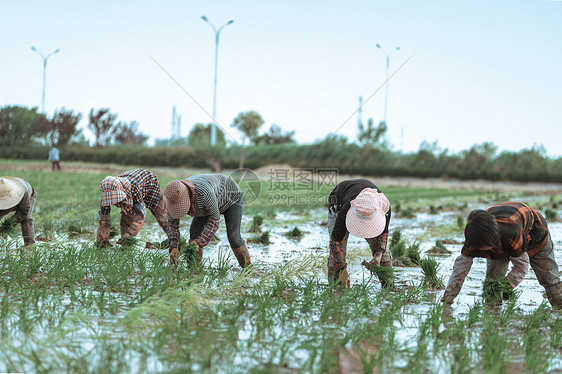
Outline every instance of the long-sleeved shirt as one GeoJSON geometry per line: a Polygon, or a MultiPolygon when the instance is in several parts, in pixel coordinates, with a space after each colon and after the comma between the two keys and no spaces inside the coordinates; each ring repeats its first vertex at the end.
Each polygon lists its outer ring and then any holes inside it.
{"type": "Polygon", "coordinates": [[[55,162],[60,160],[60,153],[58,149],[59,148],[51,148],[49,152],[49,157],[48,157],[51,162],[55,162]]]}
{"type": "Polygon", "coordinates": [[[17,223],[21,223],[31,218],[32,208],[35,202],[35,197],[36,193],[31,185],[23,179],[14,177],[22,183],[25,188],[25,192],[22,198],[18,204],[11,208],[3,210],[0,210],[0,218],[1,218],[10,213],[15,211],[13,218],[17,223]]]}
{"type": "Polygon", "coordinates": [[[519,257],[526,252],[531,258],[542,250],[546,246],[548,238],[548,227],[546,221],[539,212],[520,202],[507,202],[488,207],[487,212],[491,213],[496,219],[500,231],[502,247],[486,251],[482,251],[464,244],[461,253],[466,256],[475,257],[480,257],[492,259],[498,259],[512,257],[519,257]]]}
{"type": "MultiPolygon", "coordinates": [[[[227,210],[231,206],[239,202],[242,194],[240,188],[236,182],[232,179],[220,174],[202,174],[190,177],[179,182],[184,183],[188,188],[191,203],[188,214],[194,217],[208,217],[207,221],[199,237],[192,239],[201,247],[206,246],[210,241],[218,229],[220,221],[220,214],[227,210]]],[[[180,219],[172,219],[168,214],[168,235],[170,248],[177,248],[180,237],[179,226],[180,219]]]]}
{"type": "MultiPolygon", "coordinates": [[[[351,180],[346,180],[338,184],[330,194],[329,197],[329,210],[332,214],[337,215],[332,233],[331,234],[331,239],[336,242],[342,242],[348,231],[346,225],[346,216],[350,206],[351,201],[354,200],[361,191],[366,188],[372,188],[377,189],[378,192],[382,192],[370,181],[366,179],[353,179],[351,180]]],[[[390,207],[386,215],[386,224],[382,234],[387,234],[389,229],[389,224],[391,217],[391,210],[390,207]]]]}
{"type": "MultiPolygon", "coordinates": [[[[141,220],[144,221],[146,217],[145,208],[149,208],[150,210],[154,210],[162,197],[161,187],[155,174],[147,170],[141,169],[133,169],[135,170],[126,171],[116,176],[119,178],[126,178],[130,183],[130,191],[123,191],[128,195],[128,199],[132,200],[134,213],[135,221],[141,220]]],[[[99,213],[100,220],[103,217],[107,218],[111,210],[111,205],[101,206],[99,213]]]]}
{"type": "Polygon", "coordinates": [[[546,221],[539,212],[520,202],[506,202],[487,208],[488,212],[495,216],[500,232],[502,247],[484,251],[464,244],[460,255],[455,261],[452,273],[442,299],[452,301],[459,293],[472,265],[474,256],[490,259],[509,259],[514,266],[507,277],[512,287],[516,287],[523,279],[528,272],[530,259],[546,246],[548,239],[548,229],[546,221]]]}

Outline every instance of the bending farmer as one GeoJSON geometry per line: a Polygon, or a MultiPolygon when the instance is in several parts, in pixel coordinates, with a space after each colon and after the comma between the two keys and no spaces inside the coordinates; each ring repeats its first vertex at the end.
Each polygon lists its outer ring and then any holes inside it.
{"type": "Polygon", "coordinates": [[[345,258],[347,242],[350,233],[361,238],[365,238],[370,247],[373,257],[369,264],[392,267],[392,260],[390,254],[386,249],[389,224],[391,216],[390,203],[384,194],[370,181],[366,179],[355,179],[344,181],[338,184],[331,193],[329,197],[328,224],[328,229],[330,236],[329,248],[330,254],[328,261],[328,279],[331,284],[337,281],[341,285],[350,285],[348,273],[346,269],[347,265],[345,258]]]}
{"type": "Polygon", "coordinates": [[[545,220],[539,212],[520,202],[505,202],[491,207],[486,210],[474,210],[469,214],[464,232],[465,240],[460,256],[455,260],[454,267],[442,300],[451,303],[461,290],[464,281],[471,267],[474,257],[487,258],[487,266],[486,279],[500,278],[505,276],[510,261],[514,266],[506,277],[513,289],[522,281],[529,269],[529,262],[533,269],[540,284],[545,288],[547,297],[553,307],[562,308],[562,284],[554,255],[552,240],[545,220]]]}
{"type": "Polygon", "coordinates": [[[108,176],[99,184],[102,195],[98,220],[97,245],[106,245],[109,241],[109,235],[111,227],[110,214],[112,204],[121,209],[121,218],[120,225],[121,237],[117,243],[122,243],[125,238],[136,236],[145,223],[146,216],[145,211],[148,207],[165,233],[167,223],[166,206],[158,179],[151,171],[139,169],[122,172],[116,177],[108,176]]]}
{"type": "Polygon", "coordinates": [[[180,219],[187,214],[194,217],[190,227],[190,237],[189,244],[194,244],[197,248],[199,262],[201,261],[203,252],[202,248],[208,244],[218,229],[220,221],[220,214],[224,215],[229,243],[240,266],[244,267],[251,264],[250,256],[245,243],[241,236],[240,231],[243,203],[241,190],[237,183],[232,179],[220,174],[205,174],[201,175],[195,175],[186,179],[172,181],[166,185],[165,191],[168,207],[168,236],[171,263],[177,263],[179,252],[178,246],[180,238],[179,223],[180,219]]]}
{"type": "Polygon", "coordinates": [[[35,236],[33,224],[32,214],[36,200],[37,194],[31,185],[22,179],[15,177],[5,176],[0,178],[0,219],[11,212],[15,211],[13,217],[17,223],[20,223],[25,246],[35,243],[35,236]]]}

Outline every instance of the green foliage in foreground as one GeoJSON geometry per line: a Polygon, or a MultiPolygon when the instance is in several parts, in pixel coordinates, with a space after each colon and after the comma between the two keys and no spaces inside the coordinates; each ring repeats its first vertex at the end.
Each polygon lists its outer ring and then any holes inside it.
{"type": "Polygon", "coordinates": [[[452,367],[461,367],[471,372],[508,372],[509,364],[523,360],[531,372],[548,371],[556,367],[560,345],[560,318],[543,306],[528,315],[508,304],[503,311],[475,307],[467,315],[456,318],[447,317],[443,304],[428,302],[420,287],[386,290],[368,280],[345,291],[333,289],[320,282],[316,272],[324,266],[324,258],[309,256],[274,265],[256,264],[242,271],[230,269],[227,262],[205,263],[194,272],[183,259],[178,267],[168,266],[167,251],[117,250],[97,250],[90,242],[82,245],[64,244],[35,246],[34,251],[15,250],[9,241],[0,241],[0,371],[35,372],[56,371],[121,373],[126,372],[278,372],[288,368],[300,372],[324,372],[350,368],[362,372],[403,372],[406,364],[409,372],[431,371],[448,373],[452,367]]]}

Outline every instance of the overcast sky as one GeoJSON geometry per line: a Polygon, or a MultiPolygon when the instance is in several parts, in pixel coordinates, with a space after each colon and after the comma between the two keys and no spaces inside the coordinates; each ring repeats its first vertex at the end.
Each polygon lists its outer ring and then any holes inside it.
{"type": "Polygon", "coordinates": [[[60,48],[60,52],[48,58],[45,109],[49,115],[62,106],[83,113],[82,127],[86,128],[89,109],[107,107],[125,121],[138,120],[141,131],[155,138],[170,137],[173,105],[182,116],[182,133],[185,137],[195,122],[211,123],[215,49],[214,32],[200,17],[204,14],[218,27],[233,18],[234,23],[225,27],[220,34],[217,101],[217,120],[235,139],[241,135],[229,125],[238,113],[255,109],[266,120],[265,131],[274,123],[286,130],[295,130],[298,142],[309,143],[335,132],[356,140],[358,96],[364,97],[363,119],[373,118],[377,124],[384,116],[385,51],[390,57],[390,78],[388,87],[387,138],[396,150],[415,151],[424,140],[456,152],[486,141],[494,142],[501,150],[518,150],[542,143],[550,156],[562,156],[562,1],[425,1],[415,0],[369,1],[318,1],[294,0],[272,1],[21,1],[1,1],[0,54],[0,105],[41,106],[43,67],[41,57],[30,49],[32,45],[45,54],[60,48]]]}

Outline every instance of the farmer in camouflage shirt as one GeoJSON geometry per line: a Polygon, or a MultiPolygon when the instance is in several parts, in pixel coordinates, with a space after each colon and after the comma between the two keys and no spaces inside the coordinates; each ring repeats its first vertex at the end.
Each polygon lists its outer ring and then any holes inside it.
{"type": "Polygon", "coordinates": [[[122,243],[125,238],[136,236],[145,223],[146,216],[145,209],[149,208],[159,224],[165,232],[167,224],[166,205],[159,183],[155,175],[151,171],[139,169],[122,172],[116,177],[108,176],[100,183],[100,189],[102,193],[101,206],[98,219],[97,245],[106,245],[109,241],[109,235],[111,227],[110,216],[111,204],[121,209],[121,218],[120,225],[121,237],[117,243],[122,243]]]}
{"type": "Polygon", "coordinates": [[[547,297],[553,307],[562,308],[562,281],[560,280],[558,267],[554,255],[553,244],[546,221],[538,211],[520,202],[505,202],[491,207],[486,210],[474,210],[469,214],[465,230],[465,241],[460,254],[455,261],[454,267],[442,300],[451,304],[461,289],[464,281],[470,270],[474,257],[487,258],[487,268],[486,279],[506,277],[511,287],[515,288],[523,280],[529,269],[529,264],[533,269],[539,282],[545,289],[547,297]],[[513,265],[512,270],[506,275],[510,261],[513,265]]]}
{"type": "Polygon", "coordinates": [[[32,214],[35,204],[37,196],[36,192],[30,184],[22,179],[16,177],[6,176],[0,178],[0,219],[12,212],[16,212],[13,216],[14,220],[21,225],[23,239],[26,246],[35,243],[35,236],[33,224],[32,214]]]}

